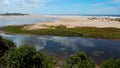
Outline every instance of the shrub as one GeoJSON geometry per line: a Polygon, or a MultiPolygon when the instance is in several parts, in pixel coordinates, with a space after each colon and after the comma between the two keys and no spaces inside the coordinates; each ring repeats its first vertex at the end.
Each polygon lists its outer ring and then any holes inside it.
{"type": "Polygon", "coordinates": [[[66,68],[95,68],[95,65],[91,58],[90,58],[83,52],[78,52],[72,55],[68,58],[66,68]]]}
{"type": "Polygon", "coordinates": [[[11,52],[10,57],[10,67],[15,68],[23,68],[26,67],[24,68],[29,67],[27,68],[31,67],[32,61],[32,57],[36,52],[35,48],[34,48],[30,46],[25,45],[23,46],[22,46],[18,48],[11,52]]]}
{"type": "Polygon", "coordinates": [[[60,29],[64,29],[68,28],[64,25],[60,25],[55,27],[59,29],[62,28],[60,29]]]}
{"type": "Polygon", "coordinates": [[[101,68],[120,68],[120,59],[118,59],[110,58],[110,59],[103,61],[101,65],[101,68]]]}
{"type": "Polygon", "coordinates": [[[1,36],[0,37],[0,57],[7,53],[8,51],[14,49],[16,46],[12,41],[5,39],[1,36]]]}
{"type": "Polygon", "coordinates": [[[12,41],[5,39],[1,36],[0,37],[0,68],[6,68],[7,66],[8,60],[9,62],[8,58],[9,52],[14,49],[15,49],[16,46],[12,41]]]}
{"type": "Polygon", "coordinates": [[[10,60],[9,67],[12,68],[50,68],[51,66],[50,67],[51,62],[50,64],[49,62],[45,56],[43,56],[43,54],[38,51],[35,51],[37,50],[33,47],[28,45],[24,45],[20,47],[11,52],[9,59],[10,60]]]}
{"type": "Polygon", "coordinates": [[[25,45],[21,46],[17,48],[16,47],[16,46],[12,41],[5,39],[4,38],[0,36],[0,68],[54,68],[54,66],[50,60],[49,62],[49,59],[40,52],[36,50],[33,46],[25,45]]]}

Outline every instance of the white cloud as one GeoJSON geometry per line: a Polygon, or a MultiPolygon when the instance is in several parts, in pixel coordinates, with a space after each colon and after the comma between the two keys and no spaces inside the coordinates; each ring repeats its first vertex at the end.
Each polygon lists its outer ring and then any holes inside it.
{"type": "Polygon", "coordinates": [[[0,5],[6,6],[10,5],[11,6],[23,7],[27,7],[25,6],[29,7],[33,6],[31,7],[37,7],[35,6],[40,7],[41,7],[45,5],[47,4],[45,3],[49,3],[48,2],[53,0],[0,0],[0,5]]]}
{"type": "Polygon", "coordinates": [[[9,0],[0,0],[0,5],[8,5],[9,4],[9,0]]]}

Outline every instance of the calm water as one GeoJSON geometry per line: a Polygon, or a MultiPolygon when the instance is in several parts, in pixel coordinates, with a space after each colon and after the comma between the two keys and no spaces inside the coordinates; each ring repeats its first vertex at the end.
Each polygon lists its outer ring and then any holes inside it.
{"type": "Polygon", "coordinates": [[[41,16],[43,17],[39,16],[36,15],[35,17],[35,15],[33,16],[0,16],[0,26],[4,26],[13,25],[17,25],[30,24],[34,24],[40,22],[44,22],[48,21],[59,20],[57,18],[53,18],[45,17],[41,16]]]}
{"type": "Polygon", "coordinates": [[[120,18],[120,15],[99,15],[93,14],[95,15],[87,14],[51,14],[49,15],[61,16],[84,16],[97,17],[116,17],[120,18]]]}
{"type": "Polygon", "coordinates": [[[66,37],[50,36],[28,36],[18,35],[14,35],[0,34],[1,35],[6,38],[10,40],[11,40],[17,44],[17,46],[19,46],[25,44],[29,44],[34,46],[39,50],[44,51],[50,54],[59,56],[66,57],[74,53],[75,52],[79,51],[83,51],[87,52],[87,54],[96,60],[102,60],[110,57],[113,56],[118,57],[116,58],[120,57],[120,40],[111,40],[95,39],[89,38],[73,37],[66,37]]]}

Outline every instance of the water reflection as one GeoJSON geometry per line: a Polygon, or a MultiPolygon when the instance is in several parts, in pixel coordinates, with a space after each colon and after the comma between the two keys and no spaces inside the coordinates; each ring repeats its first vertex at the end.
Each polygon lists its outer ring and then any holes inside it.
{"type": "Polygon", "coordinates": [[[10,40],[11,40],[16,43],[18,47],[25,44],[33,45],[39,50],[44,48],[46,44],[46,40],[41,37],[41,38],[36,37],[38,36],[20,36],[16,35],[16,36],[11,35],[1,34],[2,36],[10,40]]]}
{"type": "Polygon", "coordinates": [[[115,57],[120,57],[120,52],[119,54],[120,48],[120,40],[111,40],[95,39],[86,38],[74,37],[66,37],[50,36],[30,36],[18,35],[14,35],[0,34],[1,35],[8,39],[9,39],[16,43],[18,47],[19,46],[24,44],[28,44],[33,45],[39,50],[47,52],[47,53],[61,56],[68,56],[74,53],[75,52],[79,51],[83,51],[87,52],[88,55],[96,59],[104,59],[112,56],[113,55],[117,56],[115,57]]]}

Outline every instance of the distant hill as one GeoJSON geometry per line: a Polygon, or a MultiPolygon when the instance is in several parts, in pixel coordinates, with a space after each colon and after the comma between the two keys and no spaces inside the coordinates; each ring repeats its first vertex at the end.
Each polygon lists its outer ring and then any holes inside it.
{"type": "Polygon", "coordinates": [[[30,14],[26,14],[18,13],[7,13],[3,14],[0,14],[0,15],[5,16],[15,16],[13,15],[17,16],[21,15],[19,16],[23,15],[21,16],[25,15],[29,15],[30,14]]]}

